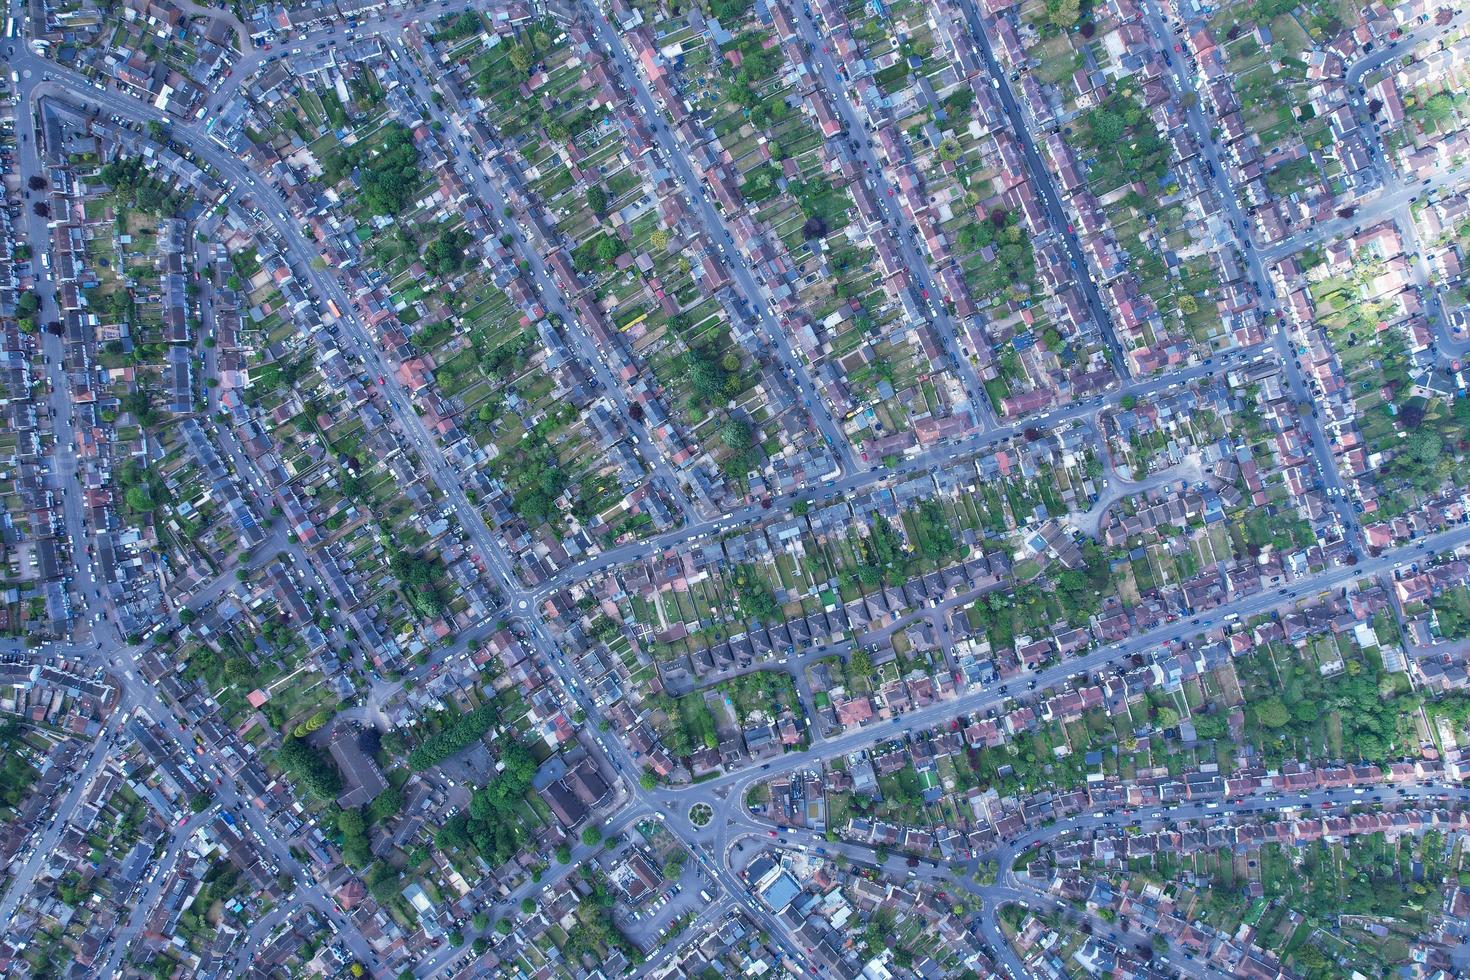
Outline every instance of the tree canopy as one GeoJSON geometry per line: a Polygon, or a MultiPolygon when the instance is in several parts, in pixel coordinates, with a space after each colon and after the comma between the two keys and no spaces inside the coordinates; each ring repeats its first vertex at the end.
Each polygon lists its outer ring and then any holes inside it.
{"type": "Polygon", "coordinates": [[[312,747],[307,741],[288,735],[277,754],[277,761],[286,772],[309,791],[312,795],[322,799],[333,799],[341,793],[342,787],[341,776],[334,762],[324,753],[312,747]]]}
{"type": "Polygon", "coordinates": [[[410,204],[415,190],[424,177],[418,166],[419,155],[410,128],[398,122],[390,122],[383,127],[380,135],[340,149],[326,160],[324,168],[328,182],[334,183],[353,171],[357,171],[363,205],[373,214],[396,216],[410,204]]]}

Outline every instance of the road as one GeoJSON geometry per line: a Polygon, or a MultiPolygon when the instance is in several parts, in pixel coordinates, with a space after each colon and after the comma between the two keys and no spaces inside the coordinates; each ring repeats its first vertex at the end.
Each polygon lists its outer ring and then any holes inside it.
{"type": "Polygon", "coordinates": [[[918,474],[960,465],[1024,436],[1027,430],[1042,425],[1058,429],[1072,422],[1086,420],[1129,395],[1139,400],[1212,377],[1277,354],[1271,345],[1263,344],[1229,351],[1201,363],[1161,376],[1130,383],[1109,394],[1045,413],[1037,419],[1029,419],[956,440],[939,447],[909,456],[893,467],[877,467],[804,487],[771,498],[771,507],[753,504],[728,511],[718,519],[701,521],[680,529],[604,551],[594,558],[562,570],[537,586],[532,594],[541,599],[598,572],[675,549],[730,528],[750,528],[764,522],[788,520],[792,506],[799,501],[820,505],[875,490],[887,483],[908,480],[918,474]]]}
{"type": "Polygon", "coordinates": [[[600,6],[583,2],[582,8],[596,38],[616,66],[624,87],[652,131],[664,161],[673,170],[702,225],[715,240],[726,265],[739,288],[735,292],[746,299],[783,370],[801,394],[809,414],[830,447],[840,458],[842,472],[852,474],[865,467],[854,457],[852,447],[811,380],[811,376],[793,350],[782,323],[777,322],[769,289],[757,282],[699,176],[690,163],[690,157],[662,120],[662,114],[624,45],[600,6]]]}
{"type": "MultiPolygon", "coordinates": [[[[1185,55],[1173,56],[1166,79],[1177,97],[1194,96],[1183,101],[1187,123],[1206,165],[1224,215],[1231,246],[1243,257],[1275,350],[1281,360],[1302,426],[1306,430],[1316,469],[1345,538],[1355,555],[1363,555],[1367,543],[1350,497],[1318,419],[1313,394],[1306,381],[1287,332],[1286,318],[1279,316],[1273,284],[1249,233],[1247,218],[1227,174],[1231,172],[1221,158],[1210,122],[1204,117],[1201,100],[1185,55]]],[[[1158,0],[1142,0],[1146,24],[1160,48],[1167,52],[1174,41],[1166,16],[1160,9],[1158,0]]],[[[1190,30],[1203,24],[1195,22],[1185,25],[1190,30]]]]}
{"type": "Polygon", "coordinates": [[[856,751],[881,739],[898,738],[932,728],[955,717],[1001,707],[1006,701],[1023,695],[1032,682],[1039,691],[1063,686],[1074,675],[1106,671],[1131,655],[1178,639],[1203,633],[1239,618],[1244,620],[1380,574],[1390,573],[1401,564],[1470,544],[1470,524],[1423,537],[1411,548],[1398,549],[1353,565],[1333,568],[1297,580],[1284,587],[1235,600],[1198,615],[1186,622],[1182,620],[1070,658],[1053,667],[1039,671],[1021,673],[998,688],[981,688],[830,739],[806,751],[786,753],[759,767],[722,774],[698,784],[662,790],[658,795],[673,798],[681,810],[699,799],[717,805],[717,814],[739,806],[739,799],[753,783],[856,751]]]}
{"type": "MultiPolygon", "coordinates": [[[[1449,37],[1470,21],[1470,9],[1453,10],[1445,24],[1439,24],[1434,20],[1383,44],[1375,50],[1353,61],[1345,73],[1344,79],[1353,114],[1367,143],[1380,184],[1391,189],[1403,187],[1405,183],[1384,153],[1381,127],[1369,111],[1369,101],[1363,81],[1365,77],[1437,39],[1449,37]]],[[[1436,338],[1436,352],[1443,362],[1460,358],[1470,351],[1470,338],[1456,339],[1449,328],[1439,282],[1428,266],[1427,254],[1420,240],[1411,210],[1401,203],[1391,213],[1402,235],[1405,251],[1410,257],[1416,283],[1423,297],[1426,319],[1436,338]]]]}
{"type": "MultiPolygon", "coordinates": [[[[609,369],[606,359],[593,353],[598,348],[554,282],[541,252],[531,245],[521,227],[503,217],[509,210],[509,203],[501,188],[491,180],[470,150],[470,142],[457,119],[451,119],[441,132],[458,170],[468,178],[493,220],[500,223],[502,231],[512,237],[517,253],[527,263],[543,306],[557,318],[573,342],[568,346],[595,375],[601,391],[614,402],[617,417],[632,436],[634,445],[650,466],[657,481],[687,518],[693,513],[692,504],[679,488],[681,483],[648,429],[632,410],[622,387],[609,369]]],[[[389,48],[426,112],[432,112],[434,93],[400,37],[389,41],[389,48]]],[[[510,166],[507,157],[501,156],[505,166],[510,166]]]]}
{"type": "MultiPolygon", "coordinates": [[[[940,891],[962,890],[980,899],[981,932],[993,951],[1016,978],[1028,974],[1001,931],[997,914],[1003,905],[1025,900],[1033,911],[1069,915],[1078,911],[1055,897],[1045,886],[1014,872],[1015,860],[1034,847],[1050,845],[1062,837],[1081,836],[1137,825],[1146,831],[1188,822],[1239,821],[1257,815],[1273,821],[1293,807],[1305,820],[1371,802],[1426,805],[1470,805],[1470,787],[1411,784],[1356,793],[1353,788],[1321,789],[1299,794],[1266,789],[1243,799],[1227,801],[1221,798],[1097,812],[1085,812],[1031,828],[993,849],[959,861],[936,861],[925,858],[915,862],[905,853],[889,853],[881,862],[874,847],[856,843],[830,841],[822,834],[801,828],[777,828],[778,840],[769,840],[771,825],[743,815],[735,821],[739,828],[726,844],[728,860],[735,853],[767,846],[780,850],[821,851],[828,857],[841,856],[858,865],[879,869],[895,881],[915,878],[940,891]],[[993,881],[985,885],[978,876],[984,864],[993,867],[993,881]]],[[[1220,976],[1174,947],[1171,951],[1172,964],[1191,976],[1220,976]]],[[[1095,916],[1093,933],[1127,946],[1130,935],[1118,933],[1116,924],[1095,916]]]]}
{"type": "Polygon", "coordinates": [[[785,4],[809,45],[809,63],[817,69],[817,76],[846,127],[846,132],[838,139],[847,139],[854,153],[864,166],[866,181],[872,186],[886,225],[882,233],[897,245],[908,270],[917,277],[952,364],[966,393],[977,423],[996,424],[994,409],[971,359],[960,350],[958,326],[940,300],[941,294],[932,268],[915,246],[916,229],[899,204],[896,192],[874,154],[872,137],[858,114],[842,77],[837,71],[825,38],[815,25],[805,3],[779,0],[785,4]]]}
{"type": "Polygon", "coordinates": [[[217,816],[217,807],[212,805],[189,819],[185,825],[172,830],[163,854],[149,864],[151,879],[130,901],[131,911],[125,923],[110,938],[110,951],[101,977],[121,977],[120,966],[129,946],[141,931],[146,921],[167,887],[181,853],[195,832],[217,816]]]}
{"type": "MultiPolygon", "coordinates": [[[[51,486],[60,494],[74,582],[73,639],[93,649],[82,654],[86,658],[112,639],[101,629],[102,617],[111,615],[101,596],[102,583],[92,559],[82,500],[82,485],[78,477],[74,409],[64,366],[63,339],[43,330],[40,335],[48,391],[42,407],[49,414],[53,436],[51,486]]],[[[55,283],[40,256],[49,250],[50,236],[47,217],[36,214],[30,204],[45,201],[44,191],[35,196],[28,188],[27,179],[49,174],[41,158],[33,100],[27,86],[33,72],[11,60],[22,76],[16,123],[18,173],[25,205],[19,229],[32,246],[33,292],[39,301],[36,317],[41,324],[59,319],[55,283]]],[[[112,733],[118,729],[120,711],[114,711],[26,862],[19,868],[0,902],[0,922],[10,920],[107,757],[112,733]]]]}
{"type": "Polygon", "coordinates": [[[1033,189],[1044,206],[1053,230],[1059,237],[1075,272],[1075,280],[1107,346],[1110,361],[1118,378],[1127,379],[1131,376],[1108,309],[1102,301],[1075,233],[1068,231],[1069,225],[1049,168],[1037,150],[1031,127],[1011,88],[1007,74],[995,57],[986,24],[973,0],[957,0],[994,84],[995,90],[1019,144],[1030,175],[1033,189]]]}
{"type": "Polygon", "coordinates": [[[85,761],[70,778],[71,784],[66,794],[59,802],[53,817],[40,834],[22,865],[13,871],[13,877],[0,900],[0,922],[12,922],[21,901],[34,884],[35,877],[46,862],[79,806],[85,801],[85,797],[111,750],[111,736],[119,729],[121,713],[115,710],[87,754],[85,761]]]}
{"type": "MultiPolygon", "coordinates": [[[[17,116],[21,137],[20,174],[22,181],[34,174],[46,174],[35,135],[33,106],[46,89],[64,90],[77,102],[98,104],[113,112],[139,120],[158,119],[159,112],[124,96],[98,90],[81,77],[16,46],[10,52],[10,62],[20,77],[19,104],[28,108],[17,116]]],[[[195,747],[191,735],[137,670],[138,648],[128,646],[119,630],[98,631],[91,660],[108,668],[121,687],[121,701],[109,722],[108,732],[113,731],[127,708],[139,708],[161,723],[178,753],[187,758],[195,747]]],[[[223,776],[221,784],[211,789],[223,808],[239,814],[274,862],[302,882],[303,901],[314,906],[332,919],[344,944],[364,963],[377,959],[359,931],[337,911],[325,893],[297,863],[285,843],[276,836],[254,805],[246,801],[232,779],[223,776]]],[[[100,584],[85,545],[88,539],[79,501],[80,481],[68,479],[67,524],[85,620],[97,625],[112,612],[98,601],[100,584]]],[[[88,762],[33,853],[32,862],[38,862],[49,852],[105,756],[110,739],[99,738],[88,762]]],[[[47,335],[45,343],[56,345],[57,358],[48,353],[54,371],[50,407],[55,414],[57,445],[72,445],[70,393],[59,372],[60,339],[47,335]]],[[[18,875],[0,906],[8,920],[37,869],[29,866],[27,876],[18,875]]],[[[36,291],[42,302],[41,315],[44,320],[54,305],[54,284],[38,270],[36,291]]],[[[38,254],[49,238],[43,221],[27,229],[38,254]]],[[[228,160],[241,187],[256,183],[235,160],[228,160]]],[[[214,146],[187,127],[175,127],[187,137],[214,146]]],[[[76,470],[61,464],[57,468],[73,478],[76,470]]],[[[222,759],[211,762],[222,772],[227,768],[222,759]]],[[[59,458],[63,461],[73,458],[69,452],[59,458]]]]}

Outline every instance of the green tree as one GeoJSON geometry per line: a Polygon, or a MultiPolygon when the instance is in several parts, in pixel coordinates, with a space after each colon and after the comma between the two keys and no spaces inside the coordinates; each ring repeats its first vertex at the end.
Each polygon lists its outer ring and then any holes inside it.
{"type": "Polygon", "coordinates": [[[1123,137],[1126,127],[1123,117],[1116,113],[1105,109],[1098,109],[1087,117],[1091,138],[1094,144],[1101,147],[1116,145],[1123,137]]]}
{"type": "Polygon", "coordinates": [[[1280,696],[1272,695],[1263,699],[1254,706],[1254,710],[1257,721],[1266,728],[1276,729],[1284,726],[1290,721],[1291,715],[1280,696]]]}
{"type": "Polygon", "coordinates": [[[1454,98],[1447,92],[1439,92],[1426,99],[1423,105],[1423,112],[1425,117],[1435,128],[1439,128],[1452,121],[1455,116],[1455,107],[1454,98]]]}
{"type": "Polygon", "coordinates": [[[416,770],[423,771],[431,768],[481,739],[498,722],[499,712],[494,703],[488,703],[460,716],[438,732],[426,738],[408,757],[409,765],[416,770]]]}
{"type": "Polygon", "coordinates": [[[404,801],[404,795],[400,789],[390,785],[377,795],[369,804],[367,810],[367,817],[369,821],[376,824],[390,819],[395,816],[401,811],[404,801]]]}
{"type": "Polygon", "coordinates": [[[371,213],[394,216],[402,212],[412,200],[415,190],[424,178],[418,166],[419,155],[410,129],[401,123],[391,122],[382,127],[373,140],[340,149],[330,156],[324,166],[327,181],[334,184],[355,170],[358,175],[361,199],[371,213]]]}
{"type": "Polygon", "coordinates": [[[619,241],[609,236],[604,235],[597,243],[595,250],[596,258],[604,265],[610,265],[623,253],[623,247],[619,241]]]}
{"type": "Polygon", "coordinates": [[[731,449],[741,453],[752,446],[753,440],[749,425],[741,419],[730,417],[721,425],[719,434],[722,442],[731,449]]]}
{"type": "Polygon", "coordinates": [[[128,488],[125,494],[125,501],[129,509],[135,512],[144,513],[152,511],[156,506],[148,487],[140,485],[128,488]]]}

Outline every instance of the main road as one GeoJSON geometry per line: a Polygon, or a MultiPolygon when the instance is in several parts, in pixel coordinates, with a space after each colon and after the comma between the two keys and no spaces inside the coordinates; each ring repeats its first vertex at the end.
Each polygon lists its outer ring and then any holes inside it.
{"type": "MultiPolygon", "coordinates": [[[[1131,655],[1295,603],[1389,572],[1406,563],[1470,544],[1470,525],[1460,525],[1419,539],[1413,546],[1390,551],[1350,566],[1339,566],[1297,579],[1289,585],[1230,602],[1192,617],[1074,656],[1042,671],[1023,671],[999,687],[980,689],[830,738],[811,750],[787,753],[763,765],[726,773],[697,784],[663,790],[659,795],[670,798],[682,809],[697,801],[711,802],[719,815],[739,807],[746,790],[756,782],[811,766],[820,761],[839,757],[885,739],[899,738],[932,728],[958,716],[1000,708],[1024,694],[1033,683],[1039,692],[1065,685],[1073,677],[1111,670],[1131,655]]],[[[690,828],[692,834],[701,836],[698,828],[690,828]]]]}

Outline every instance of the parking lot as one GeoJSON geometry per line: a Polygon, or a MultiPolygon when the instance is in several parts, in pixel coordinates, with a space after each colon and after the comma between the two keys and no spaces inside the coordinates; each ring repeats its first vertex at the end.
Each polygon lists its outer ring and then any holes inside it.
{"type": "Polygon", "coordinates": [[[661,889],[656,896],[634,908],[620,905],[616,918],[617,925],[632,941],[646,952],[666,943],[668,936],[659,934],[675,919],[686,914],[698,915],[711,903],[700,896],[701,889],[713,899],[717,897],[715,888],[702,874],[695,863],[691,860],[686,862],[678,882],[672,886],[661,889]]]}

